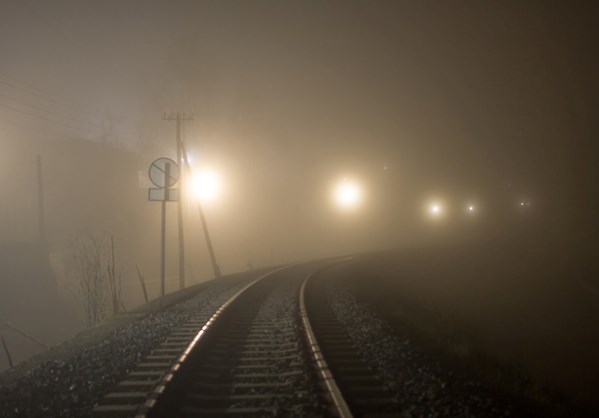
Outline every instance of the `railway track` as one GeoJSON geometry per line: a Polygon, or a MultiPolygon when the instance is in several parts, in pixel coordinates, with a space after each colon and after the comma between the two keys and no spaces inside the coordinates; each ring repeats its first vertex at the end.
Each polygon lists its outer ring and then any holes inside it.
{"type": "Polygon", "coordinates": [[[331,417],[385,417],[400,416],[400,406],[374,372],[362,360],[358,348],[354,346],[328,304],[320,275],[314,272],[322,269],[323,263],[288,267],[268,274],[247,285],[218,309],[211,318],[198,317],[178,329],[146,359],[94,410],[96,416],[133,416],[137,418],[168,417],[331,417]]]}

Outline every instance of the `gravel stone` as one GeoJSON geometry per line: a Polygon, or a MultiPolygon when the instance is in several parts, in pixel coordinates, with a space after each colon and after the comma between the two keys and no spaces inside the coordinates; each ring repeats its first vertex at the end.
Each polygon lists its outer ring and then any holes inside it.
{"type": "MultiPolygon", "coordinates": [[[[7,383],[0,382],[0,418],[33,417],[56,417],[77,418],[90,417],[93,406],[157,345],[169,335],[172,328],[185,321],[195,312],[210,314],[248,281],[243,281],[236,284],[216,283],[190,299],[163,311],[150,314],[113,331],[108,337],[66,359],[45,362],[22,377],[7,383]]],[[[328,296],[337,317],[341,321],[371,367],[378,371],[383,380],[404,407],[403,417],[454,417],[469,418],[524,417],[511,403],[500,398],[483,385],[443,365],[409,337],[394,329],[370,307],[360,303],[339,283],[330,283],[328,296]]],[[[321,407],[314,394],[309,391],[295,392],[298,387],[309,387],[312,377],[305,376],[296,382],[288,405],[273,405],[281,408],[271,416],[284,416],[283,411],[298,403],[303,404],[295,416],[320,417],[321,407]]],[[[281,331],[293,324],[289,319],[297,308],[294,290],[281,292],[269,301],[269,309],[276,311],[280,318],[281,331]]],[[[283,371],[290,369],[290,364],[283,362],[276,365],[283,371]]],[[[302,332],[298,326],[297,335],[302,332]]]]}
{"type": "Polygon", "coordinates": [[[66,360],[55,360],[44,363],[29,372],[24,376],[9,383],[0,383],[0,418],[35,417],[54,417],[75,418],[92,417],[92,407],[100,401],[107,392],[127,375],[150,351],[170,334],[172,328],[185,321],[195,312],[211,314],[248,281],[233,283],[216,283],[195,296],[166,310],[149,314],[112,332],[107,338],[92,346],[84,349],[66,360]]]}
{"type": "Polygon", "coordinates": [[[401,335],[394,329],[369,306],[358,303],[353,295],[339,283],[329,284],[328,296],[337,318],[344,324],[350,337],[360,349],[362,354],[369,365],[378,372],[382,380],[392,391],[405,408],[403,412],[405,417],[460,417],[464,418],[505,417],[523,416],[508,402],[495,395],[481,383],[460,375],[442,364],[406,335],[401,335]]]}

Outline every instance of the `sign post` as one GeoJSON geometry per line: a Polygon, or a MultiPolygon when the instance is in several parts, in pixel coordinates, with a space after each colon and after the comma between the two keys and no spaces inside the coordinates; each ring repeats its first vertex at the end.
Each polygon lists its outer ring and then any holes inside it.
{"type": "Polygon", "coordinates": [[[161,201],[161,249],[160,272],[160,295],[164,297],[165,291],[165,255],[166,251],[165,247],[166,235],[166,203],[169,201],[178,201],[179,196],[178,189],[170,189],[177,182],[179,175],[179,170],[177,164],[172,160],[168,158],[159,158],[150,165],[149,174],[150,179],[157,188],[150,188],[148,191],[148,201],[161,201]]]}

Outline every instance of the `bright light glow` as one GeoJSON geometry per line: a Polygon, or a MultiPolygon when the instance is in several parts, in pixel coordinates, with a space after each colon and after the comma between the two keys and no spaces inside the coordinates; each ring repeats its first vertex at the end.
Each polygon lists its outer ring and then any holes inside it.
{"type": "Polygon", "coordinates": [[[335,200],[339,206],[345,209],[349,209],[357,207],[359,205],[361,198],[361,194],[360,189],[358,185],[344,178],[343,182],[339,183],[336,187],[334,193],[335,200]]]}
{"type": "Polygon", "coordinates": [[[188,162],[190,166],[193,166],[195,161],[193,154],[189,153],[186,154],[187,159],[187,163],[188,162]]]}
{"type": "Polygon", "coordinates": [[[430,214],[434,216],[438,216],[442,213],[443,209],[441,205],[438,203],[432,203],[429,208],[429,210],[430,214]]]}
{"type": "Polygon", "coordinates": [[[439,198],[435,198],[427,201],[423,209],[424,213],[430,222],[438,223],[443,223],[447,216],[447,207],[444,201],[439,198]]]}
{"type": "Polygon", "coordinates": [[[467,209],[469,213],[473,213],[475,210],[475,206],[473,205],[468,205],[467,209]]]}
{"type": "Polygon", "coordinates": [[[210,169],[205,169],[194,174],[190,182],[191,191],[196,198],[202,202],[211,202],[217,199],[221,192],[222,186],[221,179],[215,171],[210,169]]]}

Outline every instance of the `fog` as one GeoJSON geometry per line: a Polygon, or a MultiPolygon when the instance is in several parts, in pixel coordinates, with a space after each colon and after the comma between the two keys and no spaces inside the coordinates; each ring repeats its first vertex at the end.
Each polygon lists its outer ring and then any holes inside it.
{"type": "MultiPolygon", "coordinates": [[[[449,242],[503,239],[543,249],[548,261],[558,256],[593,269],[597,245],[597,139],[598,56],[597,6],[592,2],[511,2],[183,1],[0,1],[0,228],[1,234],[0,329],[12,345],[23,347],[18,362],[42,349],[39,345],[10,333],[7,323],[51,346],[84,328],[77,258],[83,242],[114,239],[117,268],[123,276],[123,304],[128,310],[144,302],[136,265],[146,278],[150,299],[159,296],[160,203],[147,201],[150,163],[158,157],[176,158],[176,126],[163,118],[178,111],[194,118],[182,123],[182,139],[195,167],[212,167],[221,174],[222,189],[218,199],[203,206],[222,274],[327,256],[392,248],[406,249],[449,242]],[[332,200],[333,186],[345,178],[358,183],[362,194],[358,207],[345,211],[332,200]],[[443,205],[443,215],[434,220],[428,208],[434,201],[443,205]],[[467,213],[467,205],[475,205],[475,213],[467,213]]],[[[185,192],[183,204],[187,285],[209,280],[213,274],[196,205],[185,192]]],[[[179,289],[176,203],[167,203],[167,292],[179,289]]]]}

